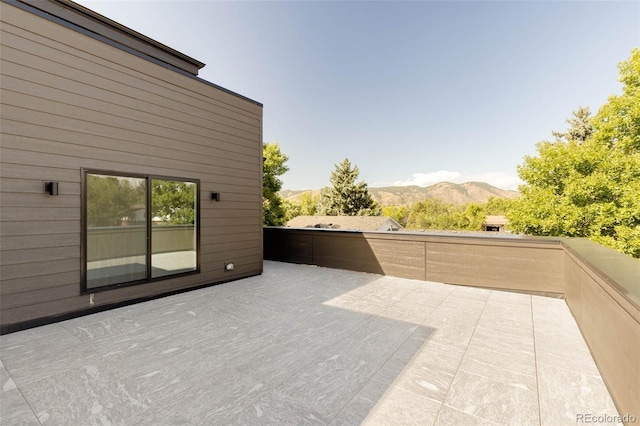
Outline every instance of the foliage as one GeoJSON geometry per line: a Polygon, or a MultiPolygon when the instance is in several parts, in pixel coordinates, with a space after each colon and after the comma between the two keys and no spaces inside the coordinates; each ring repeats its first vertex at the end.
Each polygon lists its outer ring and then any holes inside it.
{"type": "Polygon", "coordinates": [[[409,208],[405,206],[383,206],[381,213],[384,216],[390,217],[394,219],[401,225],[406,228],[409,211],[409,208]]]}
{"type": "MultiPolygon", "coordinates": [[[[403,225],[408,229],[456,230],[481,231],[487,215],[506,215],[511,207],[512,200],[492,197],[485,203],[468,203],[464,205],[456,205],[435,199],[429,199],[413,204],[410,208],[403,207],[407,211],[403,225]]],[[[385,207],[382,211],[394,212],[395,207],[389,210],[385,207]]]]}
{"type": "Polygon", "coordinates": [[[145,209],[146,199],[146,189],[143,180],[130,180],[111,176],[87,175],[87,227],[120,226],[125,222],[131,225],[135,224],[135,211],[141,209],[145,209]],[[136,185],[131,183],[136,182],[142,184],[136,185]]]}
{"type": "Polygon", "coordinates": [[[619,64],[620,74],[619,81],[623,83],[623,93],[618,96],[614,95],[610,96],[607,103],[601,107],[593,121],[596,130],[594,138],[610,147],[615,148],[627,154],[640,154],[640,49],[634,48],[629,59],[619,64]]]}
{"type": "Polygon", "coordinates": [[[152,217],[160,217],[165,224],[195,224],[195,218],[196,208],[195,204],[196,194],[196,184],[192,182],[188,182],[154,179],[152,181],[152,217]]]}
{"type": "Polygon", "coordinates": [[[300,201],[300,215],[311,216],[316,215],[318,210],[318,204],[320,200],[320,195],[313,196],[311,191],[301,194],[300,201]]]}
{"type": "Polygon", "coordinates": [[[278,193],[282,188],[282,181],[278,178],[289,170],[285,164],[288,158],[285,154],[281,152],[279,145],[276,141],[275,143],[263,143],[263,224],[266,226],[280,226],[284,224],[286,220],[286,211],[281,197],[278,193]]]}
{"type": "Polygon", "coordinates": [[[569,128],[567,132],[560,132],[552,131],[553,136],[555,137],[557,141],[569,141],[584,142],[591,136],[594,131],[594,128],[591,122],[591,114],[588,107],[580,107],[572,113],[573,117],[566,120],[565,122],[569,124],[569,128]]]}
{"type": "Polygon", "coordinates": [[[367,216],[376,216],[380,214],[380,210],[370,194],[365,182],[356,182],[359,175],[359,170],[357,166],[352,166],[349,160],[345,159],[340,163],[335,165],[335,169],[331,174],[330,181],[332,186],[323,189],[319,206],[319,212],[324,215],[367,216]]]}
{"type": "Polygon", "coordinates": [[[630,59],[620,64],[621,80],[624,84],[623,95],[611,97],[590,122],[594,131],[583,140],[579,139],[581,122],[569,120],[570,129],[554,142],[542,141],[537,144],[538,156],[534,157],[527,156],[518,168],[518,173],[525,184],[520,187],[521,196],[516,200],[508,216],[511,229],[515,231],[535,235],[586,237],[636,257],[640,257],[640,50],[635,48],[630,59]]]}

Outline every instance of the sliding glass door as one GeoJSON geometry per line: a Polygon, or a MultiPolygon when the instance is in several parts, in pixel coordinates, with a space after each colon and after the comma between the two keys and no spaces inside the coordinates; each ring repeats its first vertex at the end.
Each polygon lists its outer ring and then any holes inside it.
{"type": "Polygon", "coordinates": [[[84,211],[83,286],[85,290],[146,281],[186,273],[198,271],[198,181],[148,176],[126,176],[107,173],[86,171],[84,175],[84,211]]]}

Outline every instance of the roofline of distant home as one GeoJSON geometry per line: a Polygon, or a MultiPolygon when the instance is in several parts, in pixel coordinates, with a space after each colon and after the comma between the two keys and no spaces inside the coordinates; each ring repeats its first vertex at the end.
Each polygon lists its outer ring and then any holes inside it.
{"type": "Polygon", "coordinates": [[[136,56],[196,80],[254,104],[263,107],[262,103],[198,77],[197,73],[205,64],[110,19],[78,4],[70,0],[55,0],[51,1],[33,0],[1,0],[1,1],[21,9],[105,43],[136,56]],[[130,40],[142,46],[146,52],[108,37],[107,32],[122,36],[122,40],[130,40]],[[163,60],[153,56],[154,51],[168,59],[163,60]],[[91,25],[86,24],[90,21],[91,25]]]}

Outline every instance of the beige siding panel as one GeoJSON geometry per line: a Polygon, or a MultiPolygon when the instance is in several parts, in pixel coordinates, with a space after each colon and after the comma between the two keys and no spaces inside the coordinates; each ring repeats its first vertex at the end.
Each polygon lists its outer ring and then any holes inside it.
{"type": "Polygon", "coordinates": [[[9,309],[2,309],[0,312],[0,322],[3,324],[13,324],[41,318],[43,317],[43,313],[47,313],[44,317],[48,317],[65,314],[89,308],[89,295],[84,296],[77,296],[69,298],[56,299],[43,303],[35,304],[9,309]]]}
{"type": "Polygon", "coordinates": [[[73,247],[65,246],[63,247],[53,247],[29,249],[3,251],[0,260],[0,265],[4,266],[22,264],[31,264],[40,261],[54,261],[68,259],[78,259],[79,257],[80,251],[78,246],[73,247]]]}
{"type": "Polygon", "coordinates": [[[373,238],[367,235],[367,241],[378,263],[382,268],[384,274],[403,278],[418,279],[424,279],[425,261],[425,243],[414,241],[395,241],[373,238]]]}
{"type": "Polygon", "coordinates": [[[55,299],[70,298],[75,297],[80,295],[80,291],[78,285],[74,283],[51,288],[41,288],[31,291],[8,294],[3,295],[2,305],[3,309],[11,309],[21,307],[29,307],[30,305],[44,303],[55,299]]]}
{"type": "MultiPolygon", "coordinates": [[[[78,144],[62,143],[54,141],[41,139],[34,139],[24,136],[16,136],[6,133],[3,145],[7,149],[13,149],[22,152],[32,152],[34,156],[43,153],[64,153],[65,157],[80,159],[75,161],[71,160],[69,165],[78,164],[83,158],[91,158],[98,159],[103,158],[122,163],[142,164],[175,169],[188,164],[192,165],[192,170],[204,173],[215,168],[216,174],[232,177],[255,179],[260,174],[258,170],[259,166],[214,157],[205,157],[196,153],[189,154],[177,151],[172,161],[169,149],[166,149],[166,157],[161,157],[155,153],[163,148],[146,148],[147,151],[152,151],[154,155],[145,154],[143,149],[136,149],[135,144],[124,141],[118,141],[113,144],[106,144],[102,147],[92,147],[95,141],[84,146],[78,144]],[[133,149],[128,153],[124,150],[114,150],[114,145],[125,147],[129,144],[133,149]],[[190,161],[189,157],[198,157],[200,161],[190,161]]],[[[15,161],[10,155],[5,161],[15,161]]],[[[88,137],[84,140],[88,141],[94,138],[88,137]]]]}
{"type": "Polygon", "coordinates": [[[555,293],[563,294],[563,251],[559,245],[555,247],[527,248],[514,246],[447,243],[437,243],[427,242],[426,275],[426,280],[458,284],[555,293]]]}
{"type": "Polygon", "coordinates": [[[35,236],[39,237],[47,235],[63,234],[68,233],[80,233],[80,221],[62,221],[48,220],[39,222],[27,221],[29,222],[21,221],[12,222],[10,223],[4,222],[2,226],[2,238],[13,236],[35,236]]]}
{"type": "MultiPolygon", "coordinates": [[[[76,167],[79,172],[80,167],[97,170],[110,170],[124,174],[133,173],[141,173],[162,175],[197,179],[198,173],[194,173],[193,169],[202,173],[206,173],[207,169],[212,172],[216,172],[219,168],[214,167],[198,166],[189,167],[189,163],[182,164],[168,160],[149,161],[149,157],[139,156],[139,163],[131,162],[125,153],[120,153],[116,156],[130,161],[121,162],[116,159],[100,159],[98,155],[93,158],[69,157],[62,155],[43,153],[36,153],[15,149],[3,148],[2,155],[2,162],[17,164],[32,164],[43,166],[50,164],[54,167],[76,167]],[[149,165],[150,161],[154,165],[149,165]]],[[[216,174],[218,183],[255,188],[256,178],[228,176],[216,174]]],[[[12,137],[5,135],[5,141],[12,137]]]]}
{"type": "Polygon", "coordinates": [[[595,361],[620,413],[633,415],[640,419],[640,337],[640,324],[602,288],[610,285],[604,282],[599,282],[584,271],[580,263],[567,255],[566,266],[566,300],[593,355],[595,361]]]}
{"type": "Polygon", "coordinates": [[[2,294],[10,297],[0,299],[2,325],[88,309],[88,296],[80,296],[81,169],[86,169],[198,179],[201,183],[201,273],[96,293],[97,305],[120,302],[257,274],[262,271],[261,182],[262,174],[262,107],[193,78],[172,71],[2,2],[0,49],[2,61],[2,126],[0,206],[1,264],[2,294]],[[59,181],[61,195],[53,197],[43,192],[43,181],[59,181]],[[233,273],[224,272],[224,261],[233,261],[237,266],[233,273]],[[210,201],[211,191],[222,192],[222,202],[210,201]]]}
{"type": "Polygon", "coordinates": [[[125,27],[114,26],[110,23],[106,24],[90,15],[86,15],[82,9],[79,14],[75,5],[69,8],[69,2],[62,1],[56,2],[47,2],[40,0],[22,0],[22,2],[29,4],[39,9],[65,20],[75,23],[81,27],[93,32],[157,59],[172,65],[193,74],[197,74],[199,69],[205,65],[189,57],[166,46],[160,44],[151,39],[145,38],[131,37],[131,32],[125,27]]]}
{"type": "Polygon", "coordinates": [[[0,294],[3,295],[8,294],[28,292],[67,285],[71,285],[74,286],[78,294],[80,293],[80,277],[78,271],[73,271],[71,272],[64,272],[34,277],[30,276],[25,278],[19,278],[7,280],[2,279],[2,286],[0,286],[0,294]]]}
{"type": "MultiPolygon", "coordinates": [[[[235,131],[240,135],[252,137],[257,134],[258,120],[253,119],[251,124],[229,118],[222,118],[213,112],[205,114],[198,112],[191,106],[185,104],[183,109],[174,109],[179,105],[174,105],[172,109],[164,104],[145,102],[139,98],[135,98],[104,90],[103,86],[97,87],[93,81],[93,85],[82,83],[88,76],[77,68],[56,63],[60,69],[53,69],[50,65],[47,72],[41,71],[44,65],[37,62],[48,60],[18,52],[6,52],[6,57],[10,57],[13,61],[5,60],[3,69],[6,87],[31,95],[55,100],[72,105],[77,105],[79,96],[83,103],[91,103],[94,107],[112,111],[116,105],[122,112],[131,112],[137,120],[155,122],[160,118],[187,123],[191,123],[199,128],[208,129],[215,127],[219,127],[235,131]],[[30,59],[29,66],[21,65],[26,58],[30,59]]],[[[77,62],[72,65],[77,66],[77,62]]]]}
{"type": "Polygon", "coordinates": [[[225,243],[224,245],[220,244],[207,244],[201,245],[201,254],[206,255],[216,253],[226,253],[230,251],[241,250],[249,250],[260,249],[259,241],[253,240],[249,240],[247,241],[236,241],[225,243]]]}
{"type": "Polygon", "coordinates": [[[19,221],[61,221],[63,220],[80,221],[80,210],[78,207],[74,208],[65,208],[43,207],[39,208],[7,207],[2,206],[2,222],[19,221]]]}
{"type": "MultiPolygon", "coordinates": [[[[33,180],[27,179],[18,179],[6,178],[2,180],[1,189],[5,193],[28,194],[42,194],[44,191],[44,179],[37,179],[33,180]]],[[[64,182],[65,194],[76,195],[80,195],[80,185],[77,183],[64,182]]],[[[46,180],[54,180],[59,181],[59,179],[54,179],[50,178],[46,180]]]]}
{"type": "MultiPolygon", "coordinates": [[[[153,65],[143,59],[127,54],[116,48],[86,37],[78,36],[75,31],[61,27],[56,24],[36,18],[35,26],[25,30],[26,25],[20,25],[24,28],[15,27],[9,23],[5,25],[4,32],[16,35],[26,40],[31,40],[51,49],[37,49],[37,53],[45,55],[52,50],[58,50],[50,60],[55,61],[57,56],[61,52],[71,53],[79,63],[85,61],[92,66],[85,71],[93,73],[100,69],[108,70],[111,75],[122,73],[137,77],[142,79],[136,87],[152,92],[158,87],[170,88],[174,94],[172,101],[190,103],[189,97],[193,97],[206,104],[215,104],[222,105],[226,108],[252,116],[261,116],[261,107],[257,105],[210,86],[206,86],[187,76],[183,76],[165,68],[153,65]],[[213,91],[217,96],[212,96],[213,91]],[[200,88],[194,91],[194,87],[200,88]]],[[[23,22],[31,18],[28,13],[17,11],[24,14],[23,22]]],[[[6,13],[2,18],[3,21],[12,21],[6,13]]],[[[206,106],[198,105],[201,109],[206,110],[206,106]]]]}
{"type": "Polygon", "coordinates": [[[3,266],[0,270],[0,281],[15,279],[18,278],[37,277],[50,275],[65,272],[70,272],[74,271],[79,274],[80,268],[79,247],[76,259],[66,259],[51,261],[34,261],[30,263],[23,263],[3,266]]]}
{"type": "Polygon", "coordinates": [[[15,236],[11,236],[3,235],[2,239],[0,242],[0,250],[19,250],[41,248],[45,248],[71,246],[78,247],[80,246],[80,233],[65,234],[62,233],[58,234],[21,235],[15,236]]]}
{"type": "MultiPolygon", "coordinates": [[[[198,152],[198,145],[212,144],[211,136],[225,137],[214,129],[209,136],[186,131],[174,130],[160,125],[145,123],[126,118],[93,111],[89,108],[72,106],[40,98],[33,98],[29,96],[6,90],[3,99],[3,118],[25,124],[70,130],[80,133],[85,138],[91,136],[98,137],[102,136],[108,142],[115,142],[120,139],[159,147],[186,146],[179,141],[190,141],[191,152],[198,152]],[[54,113],[46,112],[50,108],[54,113]]],[[[243,145],[250,149],[244,152],[248,155],[255,152],[261,147],[256,138],[255,140],[226,136],[226,139],[235,144],[243,145]]],[[[5,134],[16,134],[15,127],[9,127],[12,123],[6,122],[4,130],[5,134]]],[[[20,132],[29,130],[17,126],[20,132]]],[[[217,155],[224,155],[223,151],[217,155]]]]}

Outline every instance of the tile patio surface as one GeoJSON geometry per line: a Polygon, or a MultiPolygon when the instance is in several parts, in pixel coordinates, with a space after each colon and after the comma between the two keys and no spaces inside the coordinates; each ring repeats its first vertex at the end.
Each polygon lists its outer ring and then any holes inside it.
{"type": "Polygon", "coordinates": [[[75,425],[95,424],[168,425],[235,424],[352,425],[361,424],[464,425],[468,424],[575,425],[579,414],[618,416],[616,410],[564,300],[267,261],[263,275],[96,314],[0,337],[0,424],[70,424],[75,425]]]}

